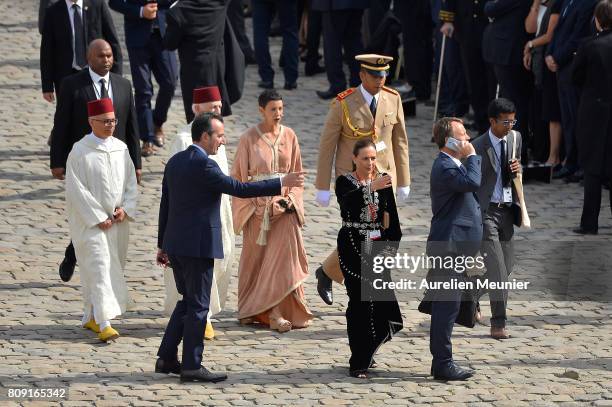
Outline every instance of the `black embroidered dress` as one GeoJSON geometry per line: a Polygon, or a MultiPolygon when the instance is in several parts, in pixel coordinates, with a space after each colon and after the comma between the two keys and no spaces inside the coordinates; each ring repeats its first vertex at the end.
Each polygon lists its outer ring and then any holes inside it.
{"type": "Polygon", "coordinates": [[[348,307],[346,311],[347,327],[351,356],[349,363],[351,371],[364,371],[368,369],[378,348],[403,327],[401,313],[393,291],[380,292],[372,289],[374,279],[381,278],[385,281],[390,281],[390,274],[387,269],[381,274],[374,274],[371,258],[384,246],[385,253],[395,252],[397,245],[390,242],[398,242],[402,237],[393,190],[389,188],[371,192],[369,185],[364,185],[350,172],[337,178],[335,186],[335,192],[340,206],[343,225],[339,232],[337,242],[341,269],[345,279],[345,285],[349,299],[348,307]],[[380,238],[376,242],[389,241],[389,245],[376,244],[372,250],[370,231],[380,231],[380,238]],[[362,256],[362,243],[367,251],[374,250],[362,256]],[[383,229],[385,216],[388,220],[388,227],[383,229]]]}

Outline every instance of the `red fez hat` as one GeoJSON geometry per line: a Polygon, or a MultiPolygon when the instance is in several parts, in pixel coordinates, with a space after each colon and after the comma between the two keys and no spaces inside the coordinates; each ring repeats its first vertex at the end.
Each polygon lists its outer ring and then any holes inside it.
{"type": "Polygon", "coordinates": [[[219,89],[217,86],[207,87],[197,88],[193,90],[193,104],[197,104],[210,102],[215,101],[221,101],[221,97],[219,89]]]}
{"type": "Polygon", "coordinates": [[[88,113],[88,117],[90,117],[112,112],[114,112],[112,101],[110,98],[103,98],[101,99],[95,100],[88,102],[87,107],[88,113]]]}

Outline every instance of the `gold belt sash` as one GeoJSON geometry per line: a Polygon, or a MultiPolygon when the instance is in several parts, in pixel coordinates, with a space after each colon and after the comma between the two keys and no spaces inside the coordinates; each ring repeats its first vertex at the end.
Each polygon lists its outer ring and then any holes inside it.
{"type": "Polygon", "coordinates": [[[342,135],[347,138],[357,140],[366,137],[371,137],[374,142],[376,142],[377,136],[374,130],[367,131],[363,131],[353,125],[350,119],[350,114],[345,100],[340,101],[344,116],[346,120],[348,126],[352,132],[352,134],[347,133],[342,131],[342,135]]]}

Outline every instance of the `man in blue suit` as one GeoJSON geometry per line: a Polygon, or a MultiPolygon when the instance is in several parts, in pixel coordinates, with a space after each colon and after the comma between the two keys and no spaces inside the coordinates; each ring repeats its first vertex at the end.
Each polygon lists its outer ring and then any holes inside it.
{"type": "MultiPolygon", "coordinates": [[[[455,257],[475,256],[480,247],[483,229],[481,211],[476,194],[481,183],[481,157],[476,154],[461,120],[456,118],[442,118],[436,122],[433,132],[434,139],[440,149],[440,153],[433,164],[430,180],[430,192],[433,216],[427,246],[427,256],[455,257]],[[465,159],[464,165],[459,159],[465,159]]],[[[460,289],[436,290],[432,299],[430,335],[430,350],[433,357],[431,371],[436,380],[465,380],[473,375],[472,371],[461,368],[453,362],[451,338],[454,323],[459,311],[462,293],[460,289]]],[[[462,273],[451,269],[431,269],[427,281],[447,282],[452,280],[463,281],[462,273]]]]}
{"type": "Polygon", "coordinates": [[[223,174],[217,163],[208,157],[217,153],[218,147],[225,143],[223,117],[214,113],[204,113],[193,121],[191,129],[193,144],[185,150],[174,155],[167,163],[164,173],[159,218],[157,263],[161,265],[172,267],[178,292],[184,297],[177,304],[170,319],[160,346],[155,371],[159,373],[180,373],[182,382],[191,381],[218,382],[227,379],[226,375],[211,372],[201,365],[204,346],[203,337],[209,305],[214,259],[223,257],[220,211],[221,197],[223,193],[244,198],[279,195],[282,187],[302,187],[304,179],[303,173],[290,173],[280,178],[248,183],[241,183],[223,174]],[[183,340],[182,364],[178,362],[178,345],[183,340]]]}
{"type": "Polygon", "coordinates": [[[126,41],[135,91],[135,106],[142,143],[142,155],[146,157],[154,154],[154,146],[160,147],[164,146],[164,135],[162,127],[166,120],[168,111],[174,94],[178,73],[176,57],[173,51],[165,50],[162,43],[166,28],[166,13],[173,1],[167,0],[109,0],[110,8],[124,15],[124,25],[126,41]],[[153,111],[151,107],[151,100],[153,96],[153,85],[151,79],[151,72],[160,86],[153,111]]]}

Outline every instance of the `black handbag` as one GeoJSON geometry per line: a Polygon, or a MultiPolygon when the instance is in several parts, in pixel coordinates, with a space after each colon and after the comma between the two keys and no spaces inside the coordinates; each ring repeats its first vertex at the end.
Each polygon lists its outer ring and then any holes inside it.
{"type": "MultiPolygon", "coordinates": [[[[471,292],[464,290],[462,296],[459,312],[455,320],[456,324],[469,328],[473,328],[476,323],[476,314],[479,308],[478,300],[476,300],[471,292]]],[[[425,314],[431,315],[432,305],[432,301],[427,299],[428,297],[426,292],[424,298],[418,306],[418,311],[425,314]]]]}

